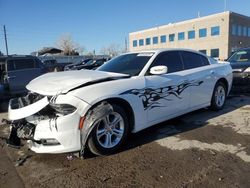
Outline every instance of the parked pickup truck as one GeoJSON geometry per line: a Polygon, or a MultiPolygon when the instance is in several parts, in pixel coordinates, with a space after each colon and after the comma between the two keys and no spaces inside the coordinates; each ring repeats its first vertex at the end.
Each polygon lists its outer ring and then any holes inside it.
{"type": "Polygon", "coordinates": [[[23,55],[24,56],[12,55],[10,56],[1,56],[0,59],[0,101],[13,95],[25,93],[26,89],[26,85],[33,79],[41,75],[42,74],[47,72],[47,69],[41,61],[37,58],[33,56],[23,55]]]}

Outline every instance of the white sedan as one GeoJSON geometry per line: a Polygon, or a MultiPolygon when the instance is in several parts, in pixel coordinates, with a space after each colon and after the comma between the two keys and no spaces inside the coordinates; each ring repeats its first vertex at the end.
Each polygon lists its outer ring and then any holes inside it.
{"type": "Polygon", "coordinates": [[[89,70],[71,71],[45,74],[33,80],[26,86],[29,91],[27,96],[10,100],[8,113],[12,129],[9,144],[20,144],[19,138],[27,140],[30,149],[38,153],[50,153],[83,152],[86,147],[93,153],[97,155],[107,155],[117,152],[125,142],[129,133],[134,133],[158,123],[204,107],[210,106],[214,111],[222,109],[232,84],[232,70],[229,63],[219,63],[215,60],[195,51],[183,49],[168,49],[160,50],[128,53],[115,58],[95,70],[89,70]]]}

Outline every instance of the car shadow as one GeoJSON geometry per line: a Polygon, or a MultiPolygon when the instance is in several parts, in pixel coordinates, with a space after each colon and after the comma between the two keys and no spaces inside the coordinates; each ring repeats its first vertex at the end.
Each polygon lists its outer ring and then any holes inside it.
{"type": "Polygon", "coordinates": [[[177,118],[172,119],[155,125],[139,132],[134,134],[131,134],[128,140],[127,144],[122,151],[133,149],[133,148],[144,145],[151,142],[171,136],[179,134],[203,127],[209,125],[208,120],[222,115],[233,111],[237,109],[246,105],[250,105],[250,98],[244,95],[236,94],[238,95],[230,95],[223,110],[217,111],[211,111],[209,108],[197,110],[193,112],[183,115],[177,118]]]}

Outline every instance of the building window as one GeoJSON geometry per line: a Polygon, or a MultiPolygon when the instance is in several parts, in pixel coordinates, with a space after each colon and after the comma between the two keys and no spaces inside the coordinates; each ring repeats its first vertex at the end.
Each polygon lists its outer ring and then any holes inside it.
{"type": "Polygon", "coordinates": [[[232,26],[232,35],[237,35],[237,26],[238,25],[234,24],[232,26]]]}
{"type": "Polygon", "coordinates": [[[193,30],[189,31],[188,32],[188,39],[194,39],[195,37],[195,31],[193,30]]]}
{"type": "Polygon", "coordinates": [[[207,29],[205,28],[201,29],[199,29],[199,37],[202,38],[207,36],[207,29]]]}
{"type": "Polygon", "coordinates": [[[247,27],[243,27],[243,36],[247,36],[247,27]]]}
{"type": "Polygon", "coordinates": [[[206,55],[207,54],[207,50],[200,50],[198,51],[206,55]]]}
{"type": "Polygon", "coordinates": [[[153,44],[158,44],[158,37],[153,37],[153,44]]]}
{"type": "Polygon", "coordinates": [[[139,46],[143,46],[144,45],[144,41],[145,40],[141,39],[139,41],[139,46]]]}
{"type": "Polygon", "coordinates": [[[238,25],[238,30],[237,28],[238,31],[237,33],[239,37],[240,36],[242,35],[242,26],[240,25],[238,25]]]}
{"type": "Polygon", "coordinates": [[[137,47],[137,40],[133,40],[133,47],[137,47]]]}
{"type": "Polygon", "coordinates": [[[178,32],[178,40],[184,40],[185,38],[185,33],[184,32],[180,32],[179,34],[178,32]]]}
{"type": "Polygon", "coordinates": [[[151,41],[151,38],[146,38],[146,45],[150,45],[151,41]]]}
{"type": "Polygon", "coordinates": [[[162,43],[166,43],[166,35],[162,35],[160,38],[161,42],[162,43]]]}
{"type": "Polygon", "coordinates": [[[248,29],[248,37],[250,37],[250,26],[248,29]]]}
{"type": "Polygon", "coordinates": [[[211,49],[211,54],[210,52],[211,56],[211,57],[216,58],[220,57],[219,56],[219,49],[211,49]]]}
{"type": "Polygon", "coordinates": [[[220,27],[218,26],[214,26],[216,27],[211,27],[211,36],[215,36],[220,34],[220,27]]]}
{"type": "Polygon", "coordinates": [[[170,34],[169,37],[169,41],[172,42],[173,42],[175,38],[175,34],[170,34]]]}

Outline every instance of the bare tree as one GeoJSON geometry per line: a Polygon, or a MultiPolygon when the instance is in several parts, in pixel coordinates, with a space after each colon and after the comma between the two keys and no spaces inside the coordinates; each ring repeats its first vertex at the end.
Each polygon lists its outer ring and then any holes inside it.
{"type": "Polygon", "coordinates": [[[108,55],[113,57],[118,55],[123,52],[123,50],[119,44],[111,43],[113,44],[108,45],[110,46],[103,47],[100,51],[100,53],[102,53],[104,55],[108,55]]]}
{"type": "Polygon", "coordinates": [[[75,42],[73,40],[71,36],[72,35],[66,34],[63,35],[59,38],[57,42],[57,46],[62,50],[63,50],[63,54],[66,55],[79,55],[79,53],[83,53],[85,49],[75,42]]]}

